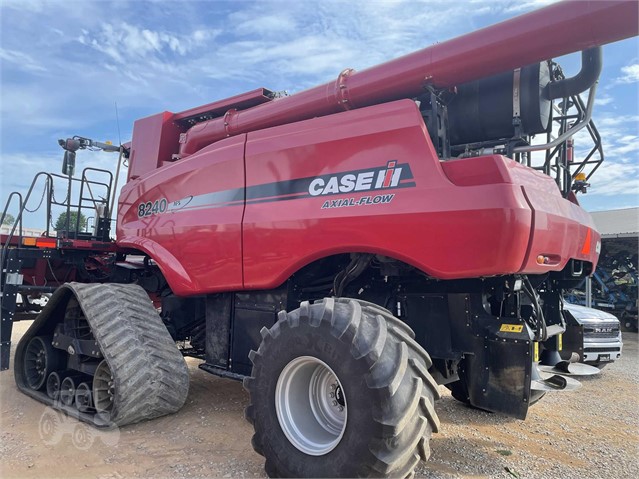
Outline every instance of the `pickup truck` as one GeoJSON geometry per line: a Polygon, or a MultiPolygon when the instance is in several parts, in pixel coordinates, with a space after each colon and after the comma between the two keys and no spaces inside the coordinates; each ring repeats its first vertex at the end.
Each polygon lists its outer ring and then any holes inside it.
{"type": "Polygon", "coordinates": [[[566,331],[563,335],[563,346],[561,354],[563,359],[569,359],[573,352],[578,354],[581,362],[602,368],[621,357],[622,349],[622,337],[619,320],[613,315],[607,312],[574,304],[564,303],[567,324],[566,331]]]}

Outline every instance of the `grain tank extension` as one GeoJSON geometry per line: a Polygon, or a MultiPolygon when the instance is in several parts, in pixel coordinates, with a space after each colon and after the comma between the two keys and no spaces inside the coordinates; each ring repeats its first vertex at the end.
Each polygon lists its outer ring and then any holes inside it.
{"type": "Polygon", "coordinates": [[[60,141],[65,153],[64,174],[40,173],[25,198],[15,192],[6,205],[18,201],[20,213],[11,234],[2,236],[2,369],[8,368],[12,321],[38,317],[18,345],[14,362],[17,385],[25,394],[97,426],[122,425],[178,411],[188,395],[188,372],[182,356],[200,358],[203,371],[244,382],[251,397],[245,414],[256,430],[251,444],[265,459],[269,476],[318,477],[410,477],[419,461],[429,459],[429,437],[441,427],[434,407],[443,384],[459,402],[524,420],[530,407],[549,391],[574,390],[580,383],[565,376],[540,372],[539,363],[552,371],[559,361],[565,326],[563,292],[595,271],[601,238],[578,200],[605,156],[593,117],[594,98],[603,62],[602,45],[639,34],[637,1],[559,3],[362,71],[342,70],[332,82],[286,97],[262,88],[178,113],[167,111],[135,121],[131,142],[116,148],[81,137],[60,141]],[[66,230],[32,239],[21,233],[24,206],[42,180],[49,209],[57,204],[51,192],[57,180],[92,191],[104,187],[106,200],[65,202],[68,211],[94,210],[97,224],[92,232],[67,223],[66,230]],[[116,151],[128,160],[127,182],[119,194],[115,241],[109,238],[114,191],[109,172],[87,168],[80,179],[73,177],[75,151],[93,147],[116,151]],[[581,51],[581,71],[568,79],[552,57],[581,51]],[[579,147],[587,156],[578,159],[573,136],[585,128],[593,144],[579,147]],[[45,307],[37,298],[51,294],[45,307]]]}

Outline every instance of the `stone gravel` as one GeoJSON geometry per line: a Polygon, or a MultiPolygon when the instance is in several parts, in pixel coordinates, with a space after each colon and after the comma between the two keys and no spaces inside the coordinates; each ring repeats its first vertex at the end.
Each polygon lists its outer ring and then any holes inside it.
{"type": "MultiPolygon", "coordinates": [[[[425,478],[509,478],[554,479],[639,478],[639,363],[637,334],[624,333],[624,353],[622,359],[606,367],[599,376],[581,381],[584,387],[574,392],[549,394],[531,408],[527,419],[523,421],[468,408],[452,398],[445,388],[441,387],[443,396],[436,406],[443,427],[431,442],[431,460],[418,466],[415,476],[425,478]]],[[[46,407],[17,392],[12,371],[0,373],[0,477],[41,478],[45,477],[117,479],[128,478],[200,478],[223,477],[240,478],[265,477],[262,458],[250,447],[251,427],[244,419],[242,412],[249,398],[240,383],[211,376],[197,368],[198,361],[188,360],[191,377],[190,391],[185,407],[176,414],[124,427],[118,431],[96,434],[92,444],[77,445],[72,438],[78,424],[73,418],[62,421],[63,435],[54,445],[44,441],[38,426],[46,407]]]]}
{"type": "Polygon", "coordinates": [[[432,460],[419,466],[416,476],[427,478],[466,478],[470,477],[555,479],[560,478],[639,478],[639,365],[636,333],[624,333],[624,351],[621,359],[609,365],[597,376],[580,379],[582,386],[578,391],[548,394],[531,408],[525,421],[507,418],[469,408],[454,400],[444,388],[437,408],[442,424],[442,430],[431,440],[432,460]]]}

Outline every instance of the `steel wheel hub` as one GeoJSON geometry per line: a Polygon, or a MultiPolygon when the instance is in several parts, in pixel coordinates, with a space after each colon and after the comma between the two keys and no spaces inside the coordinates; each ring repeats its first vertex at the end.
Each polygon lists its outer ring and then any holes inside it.
{"type": "Polygon", "coordinates": [[[103,360],[96,369],[93,381],[93,400],[95,409],[99,412],[108,412],[112,410],[114,401],[115,391],[114,377],[106,360],[103,360]]]}
{"type": "Polygon", "coordinates": [[[333,370],[323,361],[311,356],[303,356],[295,359],[285,366],[278,379],[275,395],[275,402],[278,421],[288,440],[299,450],[309,455],[318,456],[326,454],[335,448],[343,436],[347,421],[347,404],[343,388],[333,370]]]}
{"type": "Polygon", "coordinates": [[[35,337],[30,340],[27,346],[25,353],[24,366],[24,371],[27,383],[32,389],[37,390],[43,386],[46,380],[46,375],[50,360],[47,356],[45,343],[40,337],[35,337]]]}

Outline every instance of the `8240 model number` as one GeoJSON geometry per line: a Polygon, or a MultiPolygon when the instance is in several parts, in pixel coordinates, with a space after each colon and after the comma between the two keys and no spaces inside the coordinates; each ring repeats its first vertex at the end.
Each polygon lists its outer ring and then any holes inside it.
{"type": "Polygon", "coordinates": [[[166,212],[168,204],[167,200],[163,197],[162,199],[151,202],[140,203],[138,206],[138,218],[146,217],[166,212]]]}

